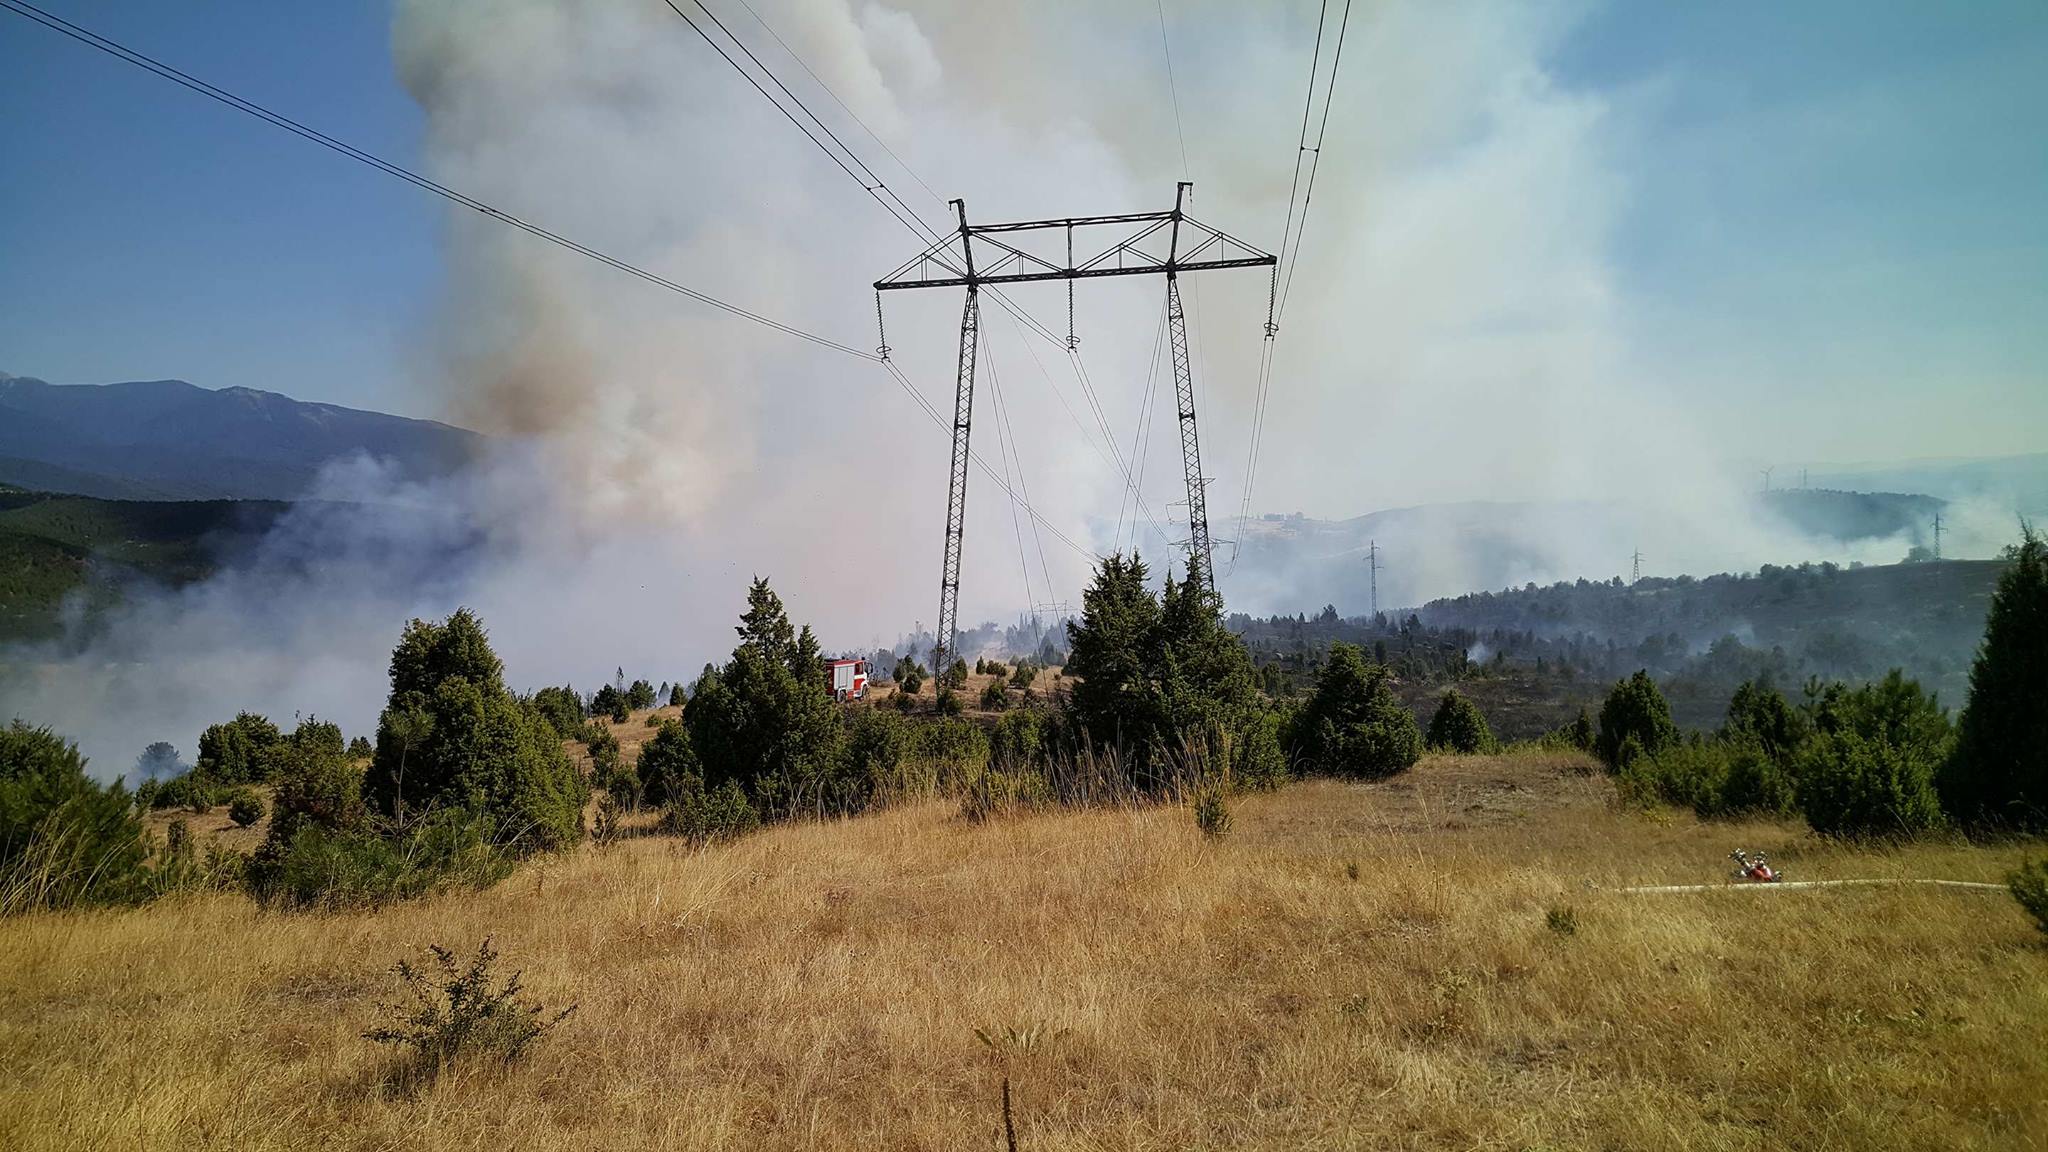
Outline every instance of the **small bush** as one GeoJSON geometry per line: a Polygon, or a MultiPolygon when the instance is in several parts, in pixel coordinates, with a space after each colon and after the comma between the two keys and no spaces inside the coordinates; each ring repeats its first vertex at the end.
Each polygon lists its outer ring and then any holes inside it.
{"type": "Polygon", "coordinates": [[[964,707],[957,693],[949,688],[942,687],[939,691],[935,703],[935,710],[941,717],[957,717],[963,713],[964,707]]]}
{"type": "Polygon", "coordinates": [[[247,789],[237,789],[230,797],[228,803],[228,813],[231,821],[239,827],[250,827],[263,818],[266,810],[262,800],[253,792],[247,789]]]}
{"type": "Polygon", "coordinates": [[[495,986],[493,971],[498,956],[487,936],[468,965],[458,967],[453,950],[430,944],[431,971],[401,959],[394,969],[410,1002],[390,1006],[394,1019],[391,1024],[363,1032],[364,1039],[405,1049],[416,1063],[410,1071],[430,1076],[457,1059],[489,1059],[507,1063],[517,1060],[531,1045],[577,1010],[575,1003],[550,1015],[542,1005],[522,999],[521,974],[516,972],[501,986],[495,986]]]}
{"type": "Polygon", "coordinates": [[[607,792],[600,795],[596,802],[593,830],[593,840],[599,848],[607,847],[616,841],[620,834],[623,810],[618,800],[611,793],[607,792]]]}
{"type": "Polygon", "coordinates": [[[1678,731],[1671,718],[1668,702],[1646,671],[1640,671],[1616,684],[1601,707],[1595,751],[1611,772],[1620,772],[1634,754],[1629,747],[1631,740],[1641,755],[1655,756],[1679,739],[1678,731]]]}
{"type": "Polygon", "coordinates": [[[1574,936],[1578,929],[1578,919],[1575,909],[1569,905],[1554,905],[1546,912],[1546,924],[1550,931],[1561,936],[1574,936]]]}
{"type": "Polygon", "coordinates": [[[1883,681],[1851,690],[1831,689],[1815,707],[1815,736],[1802,746],[1792,761],[1800,804],[1811,826],[1824,835],[1915,835],[1938,827],[1943,819],[1934,784],[1935,773],[1948,754],[1952,739],[1951,723],[1935,699],[1895,669],[1883,681]]]}
{"type": "Polygon", "coordinates": [[[981,693],[980,706],[984,711],[1005,711],[1010,701],[1003,681],[999,678],[989,682],[981,693]]]}
{"type": "Polygon", "coordinates": [[[756,829],[761,824],[758,814],[736,782],[728,780],[714,789],[707,789],[697,777],[686,777],[676,787],[663,822],[664,830],[694,843],[708,843],[736,838],[756,829]]]}
{"type": "Polygon", "coordinates": [[[1392,690],[1386,668],[1366,662],[1356,646],[1340,643],[1331,646],[1329,661],[1318,671],[1313,694],[1294,719],[1296,753],[1320,771],[1341,776],[1378,777],[1406,770],[1420,758],[1423,736],[1413,717],[1392,690]]]}
{"type": "Polygon", "coordinates": [[[1224,789],[1219,785],[1212,784],[1201,788],[1194,797],[1193,818],[1196,826],[1205,837],[1213,839],[1220,838],[1228,834],[1232,826],[1232,816],[1228,806],[1224,789]]]}
{"type": "Polygon", "coordinates": [[[19,720],[0,730],[0,914],[130,901],[147,895],[147,850],[140,816],[126,791],[117,783],[103,787],[89,778],[75,745],[42,728],[31,728],[19,720]]]}
{"type": "Polygon", "coordinates": [[[2033,917],[2038,929],[2048,935],[2048,861],[2030,861],[2023,864],[2006,878],[2013,898],[2033,917]]]}
{"type": "Polygon", "coordinates": [[[915,695],[906,690],[900,691],[893,695],[890,702],[899,712],[909,713],[917,707],[917,699],[915,695]]]}
{"type": "Polygon", "coordinates": [[[1026,691],[1030,690],[1040,671],[1039,667],[1028,661],[1020,661],[1014,668],[1010,675],[1009,681],[1011,687],[1026,691]]]}
{"type": "Polygon", "coordinates": [[[254,893],[263,902],[293,908],[326,909],[373,907],[446,889],[487,887],[509,875],[516,862],[493,844],[488,821],[458,809],[438,811],[417,821],[401,835],[386,838],[370,830],[339,830],[312,823],[302,824],[289,840],[273,851],[269,844],[252,863],[249,880],[254,893]]]}
{"type": "Polygon", "coordinates": [[[1483,714],[1470,700],[1453,689],[1447,689],[1442,695],[1428,730],[1426,741],[1431,748],[1462,754],[1488,753],[1496,750],[1497,745],[1483,714]]]}

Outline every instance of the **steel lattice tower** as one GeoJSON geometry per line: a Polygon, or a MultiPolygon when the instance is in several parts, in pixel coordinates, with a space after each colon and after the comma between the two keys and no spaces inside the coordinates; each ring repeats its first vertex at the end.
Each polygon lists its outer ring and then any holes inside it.
{"type": "MultiPolygon", "coordinates": [[[[979,293],[982,286],[1065,280],[1069,287],[1069,349],[1077,344],[1073,334],[1072,284],[1077,280],[1101,277],[1163,274],[1167,281],[1167,307],[1190,524],[1189,567],[1199,569],[1213,590],[1214,576],[1195,408],[1194,385],[1178,282],[1181,272],[1278,265],[1275,257],[1185,215],[1184,202],[1191,183],[1180,182],[1172,211],[969,225],[963,200],[951,201],[958,215],[958,232],[940,239],[875,284],[879,325],[881,291],[958,286],[967,289],[961,321],[939,621],[934,641],[933,674],[943,675],[946,658],[955,656],[958,606],[979,321],[979,293]],[[1121,240],[1077,261],[1074,246],[1076,231],[1116,226],[1127,231],[1121,240]],[[1064,233],[1064,258],[1036,254],[1023,247],[1031,236],[1050,232],[1064,233]],[[1164,233],[1164,256],[1147,249],[1160,247],[1159,234],[1164,233]]],[[[880,353],[886,359],[889,351],[883,334],[880,353]]],[[[1273,328],[1269,293],[1268,332],[1273,328]]]]}

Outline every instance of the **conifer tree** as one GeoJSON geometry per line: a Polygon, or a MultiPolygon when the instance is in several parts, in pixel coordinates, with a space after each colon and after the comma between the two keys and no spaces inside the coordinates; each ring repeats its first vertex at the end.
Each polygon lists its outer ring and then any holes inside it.
{"type": "Polygon", "coordinates": [[[1955,748],[1937,778],[1943,807],[1958,820],[1971,826],[2001,826],[2033,832],[2048,828],[2048,541],[2023,525],[2023,541],[2012,551],[2012,565],[2001,575],[1988,614],[1985,633],[1970,673],[1969,694],[1958,722],[1955,748]]]}

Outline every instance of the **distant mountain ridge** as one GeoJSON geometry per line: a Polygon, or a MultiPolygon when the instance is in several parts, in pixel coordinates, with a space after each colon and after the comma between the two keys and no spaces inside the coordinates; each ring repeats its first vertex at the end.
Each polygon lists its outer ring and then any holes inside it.
{"type": "Polygon", "coordinates": [[[394,463],[402,475],[416,479],[445,475],[464,465],[485,442],[481,435],[445,424],[293,399],[280,394],[239,387],[211,390],[179,380],[136,381],[98,385],[61,385],[34,378],[0,375],[0,483],[112,499],[197,500],[220,499],[295,499],[305,495],[324,464],[359,453],[394,463]]]}

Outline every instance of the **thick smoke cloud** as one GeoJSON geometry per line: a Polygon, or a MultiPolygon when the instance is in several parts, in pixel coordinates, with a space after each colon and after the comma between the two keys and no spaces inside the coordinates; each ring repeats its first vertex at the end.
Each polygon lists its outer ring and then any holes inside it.
{"type": "MultiPolygon", "coordinates": [[[[448,419],[500,437],[502,449],[455,482],[404,489],[361,462],[333,469],[316,504],[289,518],[254,563],[177,594],[137,598],[81,656],[74,645],[13,660],[3,708],[76,734],[103,773],[121,770],[150,739],[190,746],[201,726],[249,707],[281,717],[315,711],[361,733],[375,721],[389,648],[406,618],[471,605],[482,613],[517,685],[684,676],[726,652],[747,578],[764,573],[831,645],[873,645],[932,621],[945,481],[945,437],[878,367],[744,323],[460,209],[450,209],[443,297],[416,332],[418,385],[441,397],[448,419]]],[[[1748,475],[1731,476],[1634,348],[1610,253],[1636,125],[1611,96],[1563,89],[1546,67],[1578,7],[1415,2],[1356,6],[1304,246],[1284,317],[1254,507],[1340,516],[1437,500],[1630,498],[1664,527],[1658,541],[1622,541],[1609,524],[1563,517],[1547,528],[1558,568],[1637,545],[1696,571],[1810,554],[1742,514],[1748,475]]],[[[858,348],[875,344],[869,283],[921,247],[660,3],[535,0],[399,0],[391,39],[398,76],[426,113],[425,165],[437,179],[600,250],[858,348]]],[[[1315,6],[1186,3],[1170,6],[1177,117],[1151,0],[1010,5],[927,0],[753,0],[759,13],[911,171],[851,123],[741,7],[719,12],[934,227],[954,195],[980,220],[1158,208],[1191,176],[1197,216],[1272,248],[1285,217],[1315,6]]],[[[1170,382],[1155,369],[1161,285],[1137,281],[1086,285],[1079,318],[1084,360],[1119,447],[1106,449],[1067,358],[990,305],[976,445],[993,468],[1021,468],[1040,513],[1090,551],[1138,543],[1157,562],[1181,512],[1170,382]],[[1147,460],[1142,490],[1163,531],[1133,529],[1111,454],[1147,460]],[[1150,379],[1158,391],[1146,440],[1133,441],[1150,379]]],[[[1212,512],[1221,537],[1239,501],[1268,283],[1253,273],[1211,275],[1190,286],[1212,512]]],[[[972,482],[963,617],[1008,619],[1031,603],[1076,599],[1088,561],[1024,521],[985,475],[972,482]]],[[[950,407],[958,293],[898,293],[887,304],[897,362],[938,410],[950,407]]],[[[1248,570],[1223,585],[1235,608],[1313,609],[1283,573],[1248,570]]],[[[1012,297],[1057,331],[1066,302],[1058,288],[1028,287],[1012,297]]],[[[1462,591],[1474,573],[1449,563],[1429,570],[1427,594],[1462,591]]]]}

